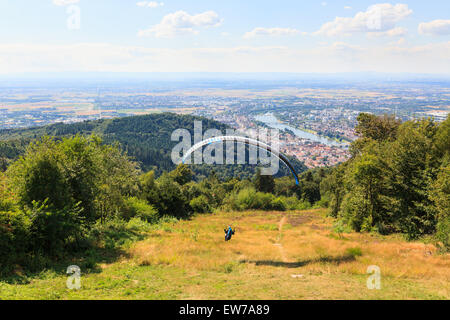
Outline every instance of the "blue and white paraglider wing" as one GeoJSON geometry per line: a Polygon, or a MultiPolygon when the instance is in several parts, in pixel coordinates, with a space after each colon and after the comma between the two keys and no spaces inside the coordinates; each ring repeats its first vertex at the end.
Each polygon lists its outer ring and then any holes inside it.
{"type": "Polygon", "coordinates": [[[294,177],[297,185],[299,184],[298,176],[294,168],[286,157],[286,156],[281,153],[277,150],[273,150],[270,146],[260,141],[255,140],[247,137],[239,136],[220,136],[206,139],[197,143],[188,150],[181,160],[183,164],[189,158],[192,153],[198,149],[202,148],[204,146],[214,143],[228,141],[234,141],[243,143],[247,145],[253,145],[257,147],[267,151],[273,154],[279,158],[290,170],[294,177]]]}

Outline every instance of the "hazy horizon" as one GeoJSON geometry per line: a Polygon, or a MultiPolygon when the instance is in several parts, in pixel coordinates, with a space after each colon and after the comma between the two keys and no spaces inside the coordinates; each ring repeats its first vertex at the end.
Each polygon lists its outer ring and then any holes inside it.
{"type": "Polygon", "coordinates": [[[139,72],[115,72],[111,71],[95,72],[87,71],[83,72],[62,72],[36,72],[4,73],[0,73],[0,79],[43,79],[74,78],[83,77],[92,78],[108,76],[109,77],[138,78],[169,79],[177,79],[180,77],[187,77],[190,79],[219,79],[242,78],[258,80],[258,79],[271,80],[285,80],[309,78],[325,79],[328,78],[353,79],[357,79],[361,77],[368,79],[382,79],[389,78],[401,80],[418,79],[428,78],[431,79],[450,79],[450,73],[425,73],[403,72],[388,72],[366,71],[344,72],[267,72],[263,71],[257,72],[217,72],[213,71],[205,72],[169,72],[149,72],[145,71],[139,72]]]}

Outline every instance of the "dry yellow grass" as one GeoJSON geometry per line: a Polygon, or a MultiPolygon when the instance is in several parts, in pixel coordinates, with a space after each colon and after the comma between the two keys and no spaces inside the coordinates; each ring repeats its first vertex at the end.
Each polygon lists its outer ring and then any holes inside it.
{"type": "MultiPolygon", "coordinates": [[[[368,276],[366,268],[370,265],[377,265],[381,268],[382,281],[386,284],[401,282],[401,286],[418,286],[426,298],[429,291],[437,297],[449,299],[450,261],[447,255],[437,255],[433,245],[416,242],[406,242],[395,236],[385,237],[377,235],[350,233],[341,238],[332,233],[332,220],[324,216],[324,210],[318,210],[285,213],[269,212],[223,213],[212,215],[199,216],[190,221],[183,221],[159,231],[146,240],[136,244],[131,250],[133,264],[144,266],[161,266],[179,268],[187,271],[188,276],[225,272],[230,281],[240,281],[242,286],[249,286],[239,295],[226,298],[258,298],[350,298],[382,298],[382,290],[368,290],[365,283],[368,276]],[[230,242],[225,242],[222,236],[224,227],[230,223],[238,230],[230,242]],[[356,247],[362,252],[361,256],[351,254],[348,250],[356,247]],[[308,292],[308,287],[317,294],[308,292]]],[[[189,298],[196,297],[213,298],[213,293],[201,287],[189,289],[189,298]]],[[[408,298],[408,289],[396,289],[392,293],[394,298],[396,290],[406,290],[402,298],[408,298]]]]}
{"type": "Polygon", "coordinates": [[[261,212],[223,213],[196,216],[190,220],[164,224],[148,234],[148,238],[133,245],[120,260],[107,264],[100,264],[101,272],[85,273],[82,269],[82,289],[69,291],[66,286],[67,274],[46,274],[25,285],[0,283],[0,298],[5,299],[231,299],[449,299],[450,255],[438,255],[434,246],[418,242],[404,242],[399,235],[386,236],[354,233],[344,234],[340,237],[332,232],[333,220],[325,215],[324,209],[293,212],[261,212]],[[368,289],[366,283],[370,275],[366,273],[369,265],[377,265],[381,271],[381,289],[368,289]],[[223,229],[229,224],[236,228],[236,233],[229,242],[225,242],[223,229]]]}

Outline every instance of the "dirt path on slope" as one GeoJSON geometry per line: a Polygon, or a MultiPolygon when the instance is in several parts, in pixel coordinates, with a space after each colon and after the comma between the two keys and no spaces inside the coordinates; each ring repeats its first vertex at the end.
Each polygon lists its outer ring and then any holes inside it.
{"type": "Polygon", "coordinates": [[[277,242],[273,245],[276,245],[279,249],[281,257],[283,262],[287,262],[285,251],[281,243],[282,235],[282,230],[283,226],[286,222],[287,218],[286,216],[283,216],[280,221],[279,224],[278,228],[279,234],[278,233],[277,242]]]}

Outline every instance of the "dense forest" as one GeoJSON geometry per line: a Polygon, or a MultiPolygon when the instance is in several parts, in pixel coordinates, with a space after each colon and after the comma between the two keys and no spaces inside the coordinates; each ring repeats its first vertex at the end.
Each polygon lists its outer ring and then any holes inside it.
{"type": "Polygon", "coordinates": [[[401,124],[394,116],[378,116],[361,113],[358,118],[357,132],[360,138],[351,144],[351,159],[333,168],[319,168],[301,173],[298,186],[290,175],[280,177],[264,176],[257,167],[245,177],[230,175],[224,180],[213,167],[201,177],[192,170],[196,166],[178,165],[163,169],[154,167],[155,160],[145,162],[136,150],[144,150],[146,145],[166,158],[172,128],[192,128],[194,117],[167,114],[88,122],[70,125],[58,125],[22,130],[2,131],[5,171],[0,173],[0,274],[8,274],[20,268],[31,271],[49,267],[57,262],[81,256],[88,260],[100,250],[117,248],[126,240],[139,238],[140,233],[150,231],[153,225],[163,220],[188,218],[193,214],[211,213],[217,210],[229,211],[254,210],[300,210],[315,207],[329,207],[329,214],[336,218],[336,227],[341,233],[350,228],[362,232],[399,233],[410,239],[429,237],[444,251],[449,249],[450,213],[450,118],[440,124],[428,119],[409,121],[401,124]],[[159,126],[162,134],[167,140],[158,137],[159,126]],[[157,142],[163,145],[157,149],[157,142]]]}
{"type": "MultiPolygon", "coordinates": [[[[139,164],[143,171],[154,170],[157,176],[161,175],[163,171],[169,171],[176,168],[171,159],[171,151],[178,142],[170,140],[172,132],[180,128],[189,130],[193,140],[194,136],[194,121],[201,121],[203,132],[209,129],[217,129],[224,134],[230,127],[214,120],[186,115],[179,115],[171,113],[156,114],[90,121],[70,124],[61,123],[40,127],[21,129],[14,129],[0,130],[0,169],[5,170],[9,162],[25,152],[26,146],[35,139],[45,136],[60,137],[70,137],[77,134],[88,136],[92,134],[96,134],[101,137],[104,143],[109,144],[119,143],[120,148],[124,151],[139,164]]],[[[221,180],[234,177],[241,178],[251,178],[256,170],[256,165],[196,165],[191,167],[195,174],[194,179],[199,180],[210,175],[214,171],[221,180]]],[[[306,170],[305,164],[292,157],[288,157],[298,173],[306,170]]],[[[277,176],[289,175],[289,168],[280,165],[280,170],[277,176]]]]}

